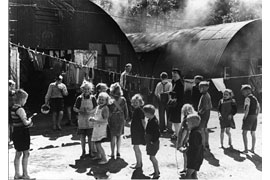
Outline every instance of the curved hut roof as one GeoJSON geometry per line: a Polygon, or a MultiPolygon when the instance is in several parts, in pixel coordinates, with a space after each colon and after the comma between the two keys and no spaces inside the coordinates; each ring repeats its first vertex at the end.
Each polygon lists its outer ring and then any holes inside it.
{"type": "Polygon", "coordinates": [[[119,26],[109,14],[96,4],[88,0],[82,0],[78,1],[70,0],[22,0],[10,0],[9,4],[10,8],[9,34],[11,42],[33,48],[63,50],[86,49],[93,48],[97,49],[99,54],[109,54],[108,51],[120,56],[120,61],[117,65],[121,68],[128,62],[133,63],[137,63],[137,56],[131,44],[119,26]]]}
{"type": "MultiPolygon", "coordinates": [[[[237,35],[242,29],[247,26],[256,26],[261,24],[261,19],[257,20],[253,20],[241,22],[232,23],[201,27],[197,27],[190,29],[183,29],[175,31],[170,32],[154,33],[141,33],[127,34],[127,36],[134,48],[137,53],[150,53],[158,49],[162,49],[166,51],[166,55],[158,56],[158,58],[161,58],[172,66],[185,67],[191,67],[190,64],[192,61],[192,68],[197,66],[200,70],[205,69],[208,71],[214,70],[215,66],[222,61],[222,56],[226,50],[228,45],[237,35]]],[[[162,67],[167,66],[163,63],[158,62],[154,65],[162,65],[162,67]]]]}

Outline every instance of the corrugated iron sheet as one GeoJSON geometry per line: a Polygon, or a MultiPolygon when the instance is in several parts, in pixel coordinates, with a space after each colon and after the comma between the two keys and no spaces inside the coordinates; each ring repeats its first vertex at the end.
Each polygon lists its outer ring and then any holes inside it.
{"type": "MultiPolygon", "coordinates": [[[[127,34],[128,38],[132,44],[136,52],[148,52],[165,45],[173,41],[178,40],[193,41],[197,40],[198,43],[203,40],[212,41],[216,39],[221,40],[223,45],[226,46],[227,44],[240,29],[246,25],[257,20],[253,20],[249,21],[240,22],[232,23],[222,24],[211,26],[201,27],[197,27],[190,29],[183,29],[176,31],[171,32],[153,33],[137,33],[127,34]]],[[[208,43],[212,45],[214,43],[208,43]]],[[[194,44],[195,47],[198,44],[194,44]]],[[[213,49],[210,46],[209,49],[213,49]]]]}
{"type": "Polygon", "coordinates": [[[211,26],[201,27],[197,27],[190,29],[183,29],[176,31],[171,32],[155,33],[143,33],[127,34],[128,39],[129,39],[137,53],[142,53],[152,51],[158,48],[163,47],[167,44],[167,50],[170,49],[170,54],[178,54],[174,57],[180,57],[183,61],[187,62],[191,61],[194,63],[199,64],[203,61],[207,69],[215,68],[215,64],[218,64],[222,56],[222,55],[231,39],[235,36],[237,32],[243,28],[246,25],[255,21],[262,21],[260,20],[252,20],[248,21],[233,23],[223,24],[211,26]],[[211,63],[207,64],[206,62],[211,63]]]}

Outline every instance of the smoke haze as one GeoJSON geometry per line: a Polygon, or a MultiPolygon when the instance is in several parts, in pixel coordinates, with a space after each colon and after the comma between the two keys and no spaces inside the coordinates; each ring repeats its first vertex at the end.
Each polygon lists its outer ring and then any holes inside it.
{"type": "MultiPolygon", "coordinates": [[[[146,0],[91,0],[95,3],[100,6],[111,15],[114,20],[118,23],[121,28],[125,33],[146,32],[158,32],[174,30],[194,27],[199,26],[205,26],[208,22],[216,8],[216,2],[219,2],[221,0],[183,0],[186,7],[181,7],[177,10],[172,10],[165,13],[166,17],[162,16],[152,16],[148,13],[144,11],[139,12],[136,16],[132,16],[128,13],[130,9],[137,6],[138,7],[142,2],[146,2],[146,0]],[[104,7],[104,2],[111,5],[110,6],[104,7]]],[[[236,16],[243,19],[247,18],[246,15],[250,10],[257,18],[261,18],[261,0],[238,0],[238,4],[235,10],[237,12],[236,16]]],[[[232,0],[229,2],[237,4],[237,0],[233,1],[232,0]]],[[[226,22],[226,20],[223,21],[226,22]]]]}

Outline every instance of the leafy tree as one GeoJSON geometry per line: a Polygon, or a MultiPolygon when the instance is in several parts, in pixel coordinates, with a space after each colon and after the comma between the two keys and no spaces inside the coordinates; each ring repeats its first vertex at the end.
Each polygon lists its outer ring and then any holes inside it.
{"type": "Polygon", "coordinates": [[[262,6],[262,5],[261,1],[257,0],[252,1],[238,0],[217,0],[215,3],[215,8],[212,13],[211,17],[206,25],[218,24],[225,23],[236,22],[250,20],[254,19],[261,18],[262,6]]]}

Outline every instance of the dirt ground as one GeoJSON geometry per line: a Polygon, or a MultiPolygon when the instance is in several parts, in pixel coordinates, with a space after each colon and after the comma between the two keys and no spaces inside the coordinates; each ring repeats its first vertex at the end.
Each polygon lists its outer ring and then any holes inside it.
{"type": "MultiPolygon", "coordinates": [[[[130,132],[130,128],[125,126],[125,135],[122,141],[121,159],[111,160],[105,165],[99,165],[88,157],[84,159],[80,159],[81,149],[79,138],[76,134],[76,126],[68,127],[63,126],[63,130],[54,132],[51,129],[51,116],[40,114],[34,118],[34,126],[31,130],[31,148],[28,168],[30,176],[34,177],[38,180],[48,180],[55,179],[59,180],[110,179],[118,180],[123,179],[147,179],[153,171],[151,162],[146,154],[144,145],[141,148],[143,156],[143,172],[137,171],[129,167],[135,163],[135,157],[133,149],[131,145],[130,132]]],[[[198,179],[252,179],[262,179],[262,120],[261,115],[259,115],[257,131],[257,139],[255,153],[242,154],[243,146],[241,131],[243,113],[235,115],[236,129],[232,130],[233,149],[226,148],[221,150],[220,145],[219,134],[220,132],[219,123],[216,112],[212,111],[209,123],[209,137],[211,152],[205,154],[205,158],[198,174],[198,179]]],[[[160,179],[171,179],[175,180],[180,178],[178,173],[183,167],[183,158],[180,152],[175,151],[174,144],[170,139],[169,135],[165,134],[160,138],[160,149],[157,156],[161,173],[160,179]]],[[[9,147],[9,178],[13,180],[14,172],[14,160],[15,148],[9,147]]],[[[107,155],[110,154],[110,145],[107,141],[103,146],[107,155]]],[[[251,145],[251,138],[248,133],[249,149],[251,145]]],[[[227,145],[227,138],[225,134],[224,145],[227,145]]]]}

